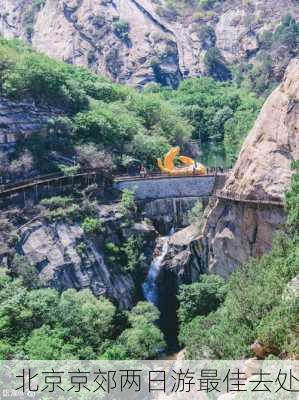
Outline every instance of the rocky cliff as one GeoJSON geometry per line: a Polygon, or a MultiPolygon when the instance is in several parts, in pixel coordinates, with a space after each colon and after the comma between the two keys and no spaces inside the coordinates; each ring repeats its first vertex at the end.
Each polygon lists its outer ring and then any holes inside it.
{"type": "MultiPolygon", "coordinates": [[[[297,0],[288,0],[276,1],[272,0],[258,1],[229,0],[215,4],[211,10],[198,9],[198,5],[178,1],[175,5],[165,1],[137,0],[64,0],[45,0],[37,2],[32,0],[0,0],[0,34],[6,37],[19,37],[31,43],[33,47],[51,56],[68,62],[86,66],[119,82],[126,82],[136,85],[143,85],[149,82],[157,82],[175,87],[183,77],[201,75],[204,70],[203,59],[207,49],[214,46],[218,47],[227,63],[238,63],[253,59],[260,50],[259,35],[266,29],[274,29],[284,15],[291,14],[298,18],[299,12],[297,0]],[[201,30],[203,26],[213,27],[208,31],[201,30]]],[[[285,51],[274,61],[279,70],[290,60],[285,51]]]]}
{"type": "Polygon", "coordinates": [[[99,205],[97,209],[98,217],[102,225],[101,231],[93,233],[86,233],[82,227],[82,223],[64,218],[47,219],[43,217],[43,212],[38,213],[39,206],[36,206],[34,216],[31,220],[16,230],[16,228],[20,223],[18,215],[27,213],[29,218],[30,210],[10,209],[6,212],[1,212],[0,247],[0,265],[14,270],[13,266],[16,254],[23,257],[26,262],[22,261],[19,266],[22,276],[29,274],[26,270],[30,264],[37,273],[39,284],[46,287],[53,287],[61,291],[71,288],[79,290],[88,288],[97,296],[106,296],[122,309],[127,309],[133,307],[139,295],[138,286],[132,276],[143,276],[146,272],[154,251],[157,233],[150,223],[141,220],[128,225],[124,223],[124,218],[119,209],[119,203],[111,205],[99,205]],[[142,246],[140,250],[143,255],[138,265],[138,270],[135,274],[127,271],[123,264],[121,257],[124,257],[123,249],[131,237],[138,237],[142,246]]]}
{"type": "MultiPolygon", "coordinates": [[[[299,160],[299,60],[293,60],[289,66],[282,84],[272,94],[266,102],[253,129],[245,141],[237,162],[224,187],[224,193],[245,199],[276,200],[283,200],[284,192],[288,189],[292,173],[291,166],[292,161],[299,160]]],[[[203,234],[203,241],[204,253],[202,259],[205,268],[215,273],[226,276],[241,264],[245,263],[249,257],[257,257],[270,250],[273,237],[285,219],[283,207],[267,204],[253,204],[240,201],[219,200],[210,213],[203,234]]]]}
{"type": "Polygon", "coordinates": [[[17,141],[34,133],[39,133],[51,117],[56,117],[63,114],[62,110],[52,107],[38,106],[33,102],[28,101],[16,102],[12,101],[0,95],[0,150],[3,149],[11,148],[17,141]]]}

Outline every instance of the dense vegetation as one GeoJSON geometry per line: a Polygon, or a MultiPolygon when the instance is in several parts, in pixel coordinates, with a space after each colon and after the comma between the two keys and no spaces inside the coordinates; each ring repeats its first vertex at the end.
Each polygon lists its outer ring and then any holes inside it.
{"type": "Polygon", "coordinates": [[[179,311],[179,316],[182,324],[180,336],[181,340],[187,347],[187,356],[190,360],[206,357],[226,359],[239,359],[250,355],[250,346],[256,338],[267,348],[291,354],[298,354],[299,348],[298,338],[299,306],[295,294],[288,284],[299,272],[299,166],[297,162],[297,173],[293,176],[292,188],[286,195],[286,209],[288,213],[288,220],[286,229],[277,239],[272,252],[264,256],[259,260],[253,260],[233,274],[226,287],[214,281],[209,282],[209,277],[203,278],[201,282],[185,287],[179,297],[181,304],[179,311]],[[203,292],[210,298],[210,303],[203,302],[202,297],[203,292]]]}
{"type": "Polygon", "coordinates": [[[193,140],[199,138],[203,146],[204,154],[204,161],[209,165],[219,165],[221,158],[226,154],[227,161],[231,164],[237,154],[244,139],[251,128],[261,108],[263,101],[244,89],[237,88],[231,84],[218,82],[210,78],[194,78],[183,81],[177,91],[165,91],[164,96],[179,108],[182,114],[194,128],[193,135],[193,140]]]}
{"type": "Polygon", "coordinates": [[[153,323],[159,316],[159,312],[149,304],[139,303],[129,312],[121,312],[109,301],[103,298],[97,299],[88,289],[78,292],[72,289],[60,294],[55,289],[40,289],[28,290],[19,279],[12,279],[3,267],[0,271],[0,359],[7,359],[15,358],[22,359],[96,359],[113,355],[118,351],[117,358],[123,359],[130,358],[136,358],[143,359],[155,357],[165,346],[162,333],[153,323]],[[116,348],[115,342],[119,343],[116,348]]]}
{"type": "Polygon", "coordinates": [[[49,158],[49,151],[56,151],[71,156],[76,152],[75,145],[89,144],[95,152],[105,152],[113,155],[113,160],[118,166],[126,162],[131,157],[139,159],[150,166],[154,164],[156,158],[164,153],[172,144],[183,144],[191,135],[192,129],[187,120],[182,117],[175,106],[166,101],[157,93],[144,94],[132,89],[111,82],[84,69],[55,61],[26,47],[20,41],[0,39],[0,87],[1,93],[14,99],[33,98],[36,103],[57,107],[68,113],[68,117],[50,120],[48,126],[40,135],[30,139],[19,146],[19,152],[21,156],[28,148],[33,155],[35,163],[41,165],[40,160],[49,169],[53,167],[49,158]]]}
{"type": "MultiPolygon", "coordinates": [[[[225,153],[232,159],[243,139],[251,127],[262,102],[245,90],[228,83],[218,83],[210,78],[191,79],[182,83],[177,91],[163,89],[158,86],[149,88],[142,92],[111,82],[82,68],[55,61],[25,46],[20,41],[0,39],[0,93],[14,99],[34,99],[37,104],[48,105],[62,110],[68,116],[52,118],[41,132],[19,143],[16,154],[9,159],[1,153],[1,170],[14,174],[31,171],[36,168],[45,172],[58,168],[52,154],[58,154],[77,159],[81,164],[92,166],[126,167],[135,159],[151,168],[155,167],[157,157],[161,156],[172,145],[183,145],[191,138],[201,140],[204,150],[206,162],[215,163],[214,158],[209,154],[220,153],[221,158],[215,162],[222,163],[225,153]],[[222,146],[225,141],[225,152],[222,146]]],[[[212,31],[201,32],[204,41],[213,40],[212,31]]]]}
{"type": "MultiPolygon", "coordinates": [[[[159,317],[159,311],[149,303],[139,302],[131,311],[120,311],[115,304],[103,297],[98,298],[89,290],[77,291],[73,289],[62,292],[52,289],[47,289],[48,282],[41,277],[37,268],[24,257],[17,254],[16,243],[19,239],[15,231],[15,227],[5,219],[1,220],[0,235],[0,247],[8,256],[8,268],[0,265],[0,359],[96,359],[100,358],[125,359],[151,359],[157,357],[166,346],[162,332],[155,324],[159,317]]],[[[137,268],[143,258],[143,242],[141,237],[136,235],[132,229],[135,219],[136,207],[132,193],[125,190],[120,201],[118,214],[123,214],[111,231],[112,226],[104,222],[99,214],[93,185],[81,191],[75,191],[67,196],[55,196],[43,199],[33,210],[23,210],[18,219],[22,225],[22,219],[39,215],[39,219],[52,225],[60,221],[70,224],[80,224],[84,232],[84,237],[77,241],[74,248],[83,261],[87,254],[89,241],[97,237],[97,247],[108,269],[112,269],[123,275],[128,274],[133,277],[137,292],[141,281],[144,277],[141,268],[137,268]]]]}

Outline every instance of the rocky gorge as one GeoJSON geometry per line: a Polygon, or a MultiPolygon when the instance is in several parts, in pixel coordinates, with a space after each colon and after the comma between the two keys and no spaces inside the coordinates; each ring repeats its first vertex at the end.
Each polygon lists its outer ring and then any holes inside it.
{"type": "MultiPolygon", "coordinates": [[[[77,350],[61,351],[58,356],[133,358],[161,357],[162,351],[175,352],[185,345],[187,357],[247,357],[251,343],[258,338],[266,349],[295,354],[293,340],[278,343],[284,333],[273,338],[271,326],[281,330],[281,315],[296,315],[292,297],[284,305],[286,285],[296,286],[298,269],[298,202],[299,118],[298,8],[294,0],[274,1],[202,1],[197,5],[144,0],[96,1],[48,1],[0,0],[0,35],[22,39],[30,45],[0,37],[0,178],[0,315],[12,312],[8,302],[16,295],[14,311],[4,320],[4,356],[37,357],[35,341],[53,339],[54,350],[50,357],[57,358],[56,344],[69,342],[67,327],[75,332],[74,349],[78,338],[86,340],[84,356],[77,350]],[[190,157],[207,165],[207,176],[183,176],[170,176],[156,173],[157,158],[166,157],[170,147],[179,145],[185,161],[190,164],[190,157]],[[36,308],[53,300],[53,310],[60,309],[61,322],[54,318],[32,321],[36,308]],[[102,313],[109,319],[109,334],[104,329],[100,340],[95,340],[102,313]],[[266,95],[278,82],[282,82],[267,99],[252,129],[252,124],[266,95]],[[33,50],[30,46],[65,62],[61,63],[33,50]],[[225,158],[229,154],[235,165],[229,170],[225,158]],[[90,309],[88,325],[80,316],[90,309]],[[63,318],[68,313],[75,315],[70,322],[63,318]],[[239,315],[233,322],[230,318],[236,310],[239,315]],[[19,330],[21,336],[15,340],[14,330],[19,330]],[[22,313],[23,302],[30,311],[22,313]],[[253,296],[259,299],[253,307],[253,296]],[[18,317],[22,324],[15,328],[18,317]],[[125,87],[122,82],[138,88],[125,87]]],[[[287,321],[291,333],[292,318],[287,321]]]]}
{"type": "MultiPolygon", "coordinates": [[[[90,288],[96,296],[105,295],[124,309],[131,308],[139,297],[143,298],[142,285],[152,266],[155,271],[149,284],[154,285],[154,293],[148,297],[162,310],[162,316],[169,315],[172,320],[167,326],[175,326],[176,294],[180,285],[196,282],[203,273],[210,272],[227,278],[238,266],[245,264],[250,257],[259,257],[271,250],[273,239],[285,222],[285,214],[282,206],[266,205],[267,200],[283,200],[284,193],[290,185],[292,161],[299,158],[298,114],[299,64],[295,59],[289,66],[284,80],[266,102],[254,127],[245,142],[235,166],[227,178],[222,193],[235,195],[237,200],[211,199],[209,206],[204,199],[204,213],[190,226],[187,215],[198,199],[163,199],[139,203],[134,223],[126,226],[119,204],[97,205],[97,214],[103,226],[97,234],[87,235],[79,224],[64,221],[50,222],[38,218],[19,230],[16,248],[36,269],[43,284],[60,290],[90,288]],[[141,239],[143,257],[139,262],[139,273],[137,286],[132,276],[124,272],[119,260],[121,248],[132,235],[141,239]],[[249,202],[256,199],[265,201],[260,205],[249,202]]],[[[7,247],[2,249],[1,262],[9,264],[10,256],[7,247]]]]}

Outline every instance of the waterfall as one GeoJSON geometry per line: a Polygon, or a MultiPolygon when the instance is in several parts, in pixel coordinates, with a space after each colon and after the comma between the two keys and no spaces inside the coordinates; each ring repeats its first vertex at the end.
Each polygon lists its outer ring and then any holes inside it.
{"type": "Polygon", "coordinates": [[[158,307],[158,289],[157,280],[160,270],[162,264],[168,251],[170,237],[173,232],[173,228],[169,235],[164,237],[161,237],[160,240],[162,243],[162,250],[160,255],[154,258],[150,265],[147,277],[143,285],[142,284],[143,293],[147,301],[158,307]]]}

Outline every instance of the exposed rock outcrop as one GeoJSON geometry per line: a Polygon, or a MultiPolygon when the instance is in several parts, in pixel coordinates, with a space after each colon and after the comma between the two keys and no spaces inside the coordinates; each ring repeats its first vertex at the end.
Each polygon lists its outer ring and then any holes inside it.
{"type": "MultiPolygon", "coordinates": [[[[241,0],[229,0],[219,3],[213,11],[197,12],[195,5],[189,4],[184,5],[184,11],[179,15],[173,12],[164,1],[159,2],[148,0],[67,0],[63,1],[53,0],[46,0],[38,5],[32,0],[0,0],[0,33],[6,37],[19,37],[28,41],[35,48],[53,57],[75,64],[87,66],[94,71],[105,75],[116,81],[142,86],[150,82],[157,82],[175,87],[183,77],[201,75],[204,70],[203,58],[208,48],[215,45],[221,50],[227,62],[234,63],[251,60],[261,48],[257,36],[266,29],[271,29],[279,24],[281,17],[289,13],[298,18],[299,10],[294,0],[276,1],[272,0],[245,2],[241,0]],[[204,24],[213,27],[216,35],[215,40],[203,40],[199,32],[204,24]]],[[[276,63],[279,70],[290,59],[282,55],[282,61],[278,58],[276,63]]]]}
{"type": "Polygon", "coordinates": [[[198,198],[180,198],[178,199],[161,199],[149,201],[142,204],[143,213],[145,217],[150,219],[154,224],[156,228],[161,235],[168,235],[172,228],[185,228],[188,224],[188,212],[193,208],[195,204],[198,200],[198,198]]]}
{"type": "Polygon", "coordinates": [[[18,254],[24,255],[31,265],[35,266],[42,284],[46,286],[54,287],[60,291],[72,288],[79,290],[88,288],[97,296],[104,295],[113,301],[122,309],[127,309],[133,306],[137,298],[137,288],[131,274],[125,272],[120,261],[116,257],[118,251],[132,235],[141,239],[143,243],[143,249],[144,259],[140,266],[145,269],[151,259],[157,234],[152,225],[143,221],[134,223],[129,226],[125,226],[122,215],[118,210],[118,204],[112,205],[103,205],[99,207],[99,216],[103,225],[102,233],[92,234],[85,234],[80,224],[63,221],[50,222],[40,219],[33,221],[20,230],[17,245],[18,254]]]}
{"type": "Polygon", "coordinates": [[[121,308],[128,308],[133,305],[134,293],[134,284],[131,277],[122,273],[118,267],[109,268],[106,263],[103,254],[94,240],[85,238],[82,230],[79,225],[68,225],[63,222],[51,225],[46,225],[40,222],[38,222],[25,229],[22,235],[20,244],[22,252],[30,262],[40,271],[39,276],[42,281],[46,286],[50,286],[60,290],[71,288],[79,289],[90,288],[96,296],[105,295],[111,299],[116,300],[121,308]]]}
{"type": "Polygon", "coordinates": [[[200,250],[200,243],[199,238],[200,230],[198,226],[194,225],[189,225],[189,226],[173,234],[170,238],[168,251],[163,263],[162,267],[168,270],[177,276],[177,285],[187,284],[198,281],[198,280],[202,272],[199,260],[200,250]]]}
{"type": "Polygon", "coordinates": [[[5,148],[3,149],[9,148],[14,145],[16,141],[35,133],[40,132],[41,128],[46,125],[49,119],[63,114],[62,110],[52,107],[38,106],[28,100],[20,102],[14,102],[6,98],[0,96],[0,149],[5,148]]]}
{"type": "MultiPolygon", "coordinates": [[[[244,144],[236,164],[227,181],[223,191],[227,194],[247,199],[274,200],[283,200],[284,193],[289,187],[292,173],[291,166],[292,161],[299,160],[299,60],[294,60],[289,66],[283,82],[280,87],[275,90],[266,102],[254,127],[244,144]]],[[[282,206],[253,204],[237,201],[219,200],[209,215],[204,231],[202,263],[205,269],[226,277],[240,265],[245,263],[249,257],[258,257],[271,249],[273,237],[285,220],[285,214],[282,206]]]]}

